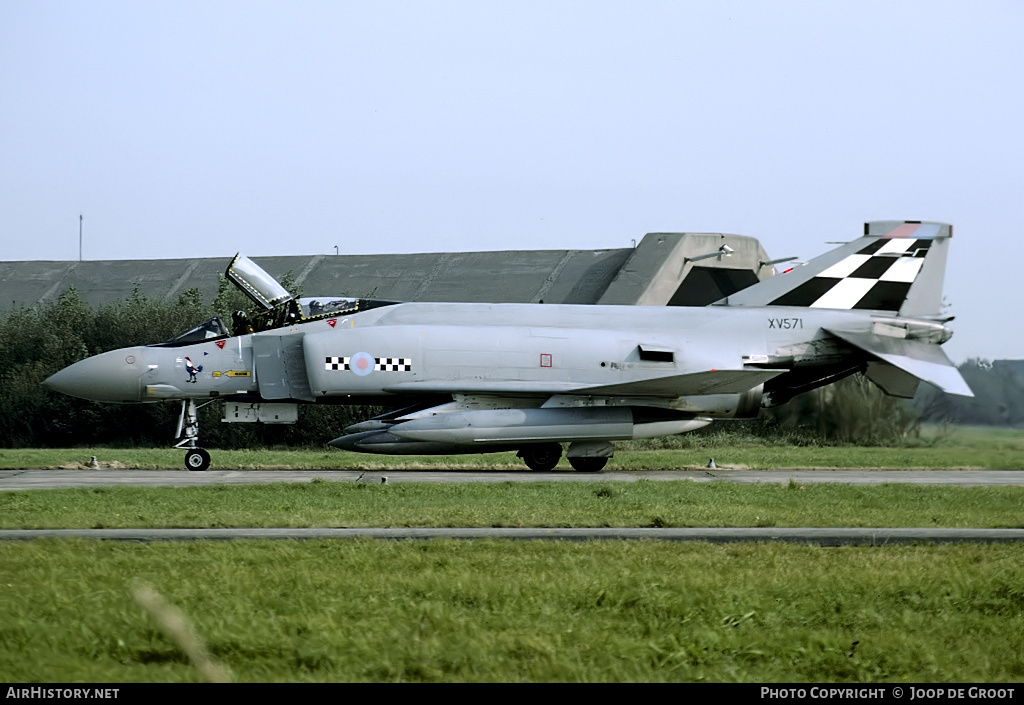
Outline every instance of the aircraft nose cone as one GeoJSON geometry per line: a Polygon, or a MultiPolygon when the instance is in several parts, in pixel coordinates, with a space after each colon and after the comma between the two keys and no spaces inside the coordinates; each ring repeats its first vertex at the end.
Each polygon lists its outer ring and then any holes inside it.
{"type": "Polygon", "coordinates": [[[42,382],[44,386],[52,390],[72,396],[96,401],[128,403],[141,401],[141,375],[147,370],[142,347],[120,349],[100,354],[75,363],[59,371],[42,382]]]}

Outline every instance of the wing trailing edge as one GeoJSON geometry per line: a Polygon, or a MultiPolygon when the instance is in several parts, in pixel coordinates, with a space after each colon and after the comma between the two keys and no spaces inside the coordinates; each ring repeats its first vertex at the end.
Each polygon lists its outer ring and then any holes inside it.
{"type": "Polygon", "coordinates": [[[383,390],[388,393],[444,393],[528,395],[573,393],[577,395],[594,396],[620,395],[670,397],[711,394],[742,394],[785,372],[785,370],[761,369],[728,369],[724,370],[712,370],[676,375],[668,375],[605,385],[592,385],[564,382],[527,382],[479,379],[451,380],[427,380],[420,382],[409,382],[392,385],[383,390]]]}
{"type": "Polygon", "coordinates": [[[759,369],[733,369],[717,370],[713,369],[704,371],[679,375],[665,376],[651,379],[588,387],[576,390],[576,394],[599,395],[623,395],[682,396],[718,394],[742,394],[783,373],[787,370],[759,369]]]}

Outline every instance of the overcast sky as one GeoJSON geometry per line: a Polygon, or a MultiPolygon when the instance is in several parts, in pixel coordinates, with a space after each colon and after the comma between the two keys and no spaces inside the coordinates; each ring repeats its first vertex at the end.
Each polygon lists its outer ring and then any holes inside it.
{"type": "Polygon", "coordinates": [[[757,237],[771,256],[809,258],[861,234],[864,220],[931,219],[956,226],[945,290],[957,335],[945,346],[952,358],[1024,358],[1024,137],[1024,2],[870,2],[501,1],[147,2],[0,0],[0,260],[74,260],[79,256],[79,214],[84,214],[84,259],[135,259],[324,254],[482,250],[619,248],[651,231],[727,232],[757,237]]]}

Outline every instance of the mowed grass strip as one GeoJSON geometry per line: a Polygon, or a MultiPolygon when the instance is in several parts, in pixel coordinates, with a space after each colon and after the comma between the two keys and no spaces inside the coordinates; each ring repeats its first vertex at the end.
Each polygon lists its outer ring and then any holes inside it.
{"type": "MultiPolygon", "coordinates": [[[[746,434],[724,432],[707,435],[683,435],[651,440],[616,443],[617,450],[607,469],[644,470],[702,468],[712,456],[718,465],[764,469],[831,468],[926,469],[1024,469],[1024,432],[1017,429],[970,428],[928,429],[921,436],[909,438],[904,446],[868,447],[853,445],[792,445],[784,435],[775,440],[746,434]]],[[[329,469],[384,470],[461,468],[526,471],[525,464],[512,453],[439,456],[382,456],[338,451],[333,449],[285,449],[229,450],[210,449],[213,470],[300,469],[329,469]]],[[[182,469],[184,454],[181,450],[142,448],[81,448],[73,449],[0,449],[0,469],[86,468],[94,456],[101,468],[182,469]]],[[[564,457],[557,469],[572,472],[564,457]]]]}
{"type": "Polygon", "coordinates": [[[1024,487],[930,487],[900,484],[865,486],[830,484],[739,485],[721,482],[663,481],[565,483],[519,482],[447,484],[409,483],[378,484],[315,480],[311,482],[252,485],[220,485],[176,488],[104,487],[0,492],[0,529],[58,528],[293,527],[839,527],[937,527],[1024,528],[1024,487]]]}
{"type": "Polygon", "coordinates": [[[198,680],[197,673],[130,597],[135,580],[145,581],[186,614],[212,654],[240,681],[659,681],[985,683],[1020,681],[1024,676],[1024,547],[1016,545],[965,545],[822,548],[790,545],[724,545],[635,542],[347,541],[211,542],[124,544],[83,541],[10,542],[0,545],[0,671],[12,682],[150,682],[198,680]]]}

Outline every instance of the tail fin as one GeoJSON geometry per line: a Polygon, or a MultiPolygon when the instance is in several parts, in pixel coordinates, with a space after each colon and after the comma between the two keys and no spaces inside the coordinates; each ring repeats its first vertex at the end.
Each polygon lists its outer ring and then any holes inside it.
{"type": "Polygon", "coordinates": [[[936,317],[941,315],[941,298],[948,241],[952,236],[952,226],[947,224],[915,221],[878,221],[866,223],[863,236],[791,270],[744,289],[716,303],[733,306],[785,306],[882,311],[913,317],[936,317]]]}

